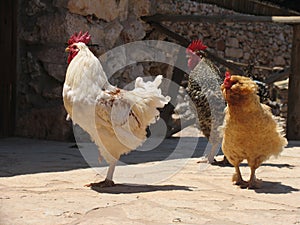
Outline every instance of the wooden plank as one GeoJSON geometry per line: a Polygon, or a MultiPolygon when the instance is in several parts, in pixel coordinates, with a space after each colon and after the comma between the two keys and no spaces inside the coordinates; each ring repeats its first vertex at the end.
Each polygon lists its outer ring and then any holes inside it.
{"type": "Polygon", "coordinates": [[[300,16],[262,16],[240,15],[212,15],[214,16],[206,15],[167,15],[155,14],[157,15],[141,17],[143,18],[142,19],[148,22],[160,22],[164,21],[177,22],[186,22],[209,23],[252,23],[256,22],[256,23],[260,22],[261,23],[270,22],[290,24],[296,24],[300,23],[300,16]]]}
{"type": "Polygon", "coordinates": [[[300,24],[293,26],[293,42],[291,62],[291,73],[289,79],[289,83],[288,104],[288,108],[287,131],[287,138],[290,140],[300,140],[300,24]]]}

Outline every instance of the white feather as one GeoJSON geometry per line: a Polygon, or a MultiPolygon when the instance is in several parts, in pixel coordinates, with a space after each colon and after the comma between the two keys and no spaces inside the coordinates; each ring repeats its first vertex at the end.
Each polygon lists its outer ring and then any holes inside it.
{"type": "Polygon", "coordinates": [[[150,124],[155,122],[159,112],[157,109],[162,107],[170,101],[169,96],[165,97],[161,94],[161,90],[158,88],[162,81],[162,75],[157,76],[153,82],[150,81],[144,82],[142,78],[138,77],[135,83],[135,88],[131,91],[121,90],[109,84],[107,78],[99,61],[90,51],[84,43],[77,43],[77,47],[81,50],[79,52],[71,62],[68,67],[63,92],[65,106],[74,123],[78,124],[89,133],[98,146],[101,154],[109,163],[119,159],[120,155],[133,150],[143,143],[146,138],[146,127],[150,124]]]}

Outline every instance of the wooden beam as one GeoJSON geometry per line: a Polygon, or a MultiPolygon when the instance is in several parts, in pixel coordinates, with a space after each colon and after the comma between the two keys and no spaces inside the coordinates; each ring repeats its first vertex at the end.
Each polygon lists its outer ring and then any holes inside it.
{"type": "Polygon", "coordinates": [[[300,140],[300,24],[293,26],[293,44],[292,48],[291,67],[291,73],[289,79],[289,83],[288,104],[288,108],[287,131],[287,138],[290,140],[300,140]]]}
{"type": "Polygon", "coordinates": [[[240,68],[241,67],[236,65],[236,64],[226,60],[206,50],[203,52],[205,53],[205,57],[226,67],[232,71],[234,73],[241,75],[245,75],[245,74],[244,70],[240,68]]]}
{"type": "Polygon", "coordinates": [[[275,82],[283,80],[288,78],[290,74],[290,68],[285,68],[284,70],[280,71],[278,71],[272,74],[267,78],[263,81],[267,84],[271,84],[275,82]]]}
{"type": "Polygon", "coordinates": [[[160,22],[164,21],[177,22],[186,22],[209,23],[247,23],[270,22],[290,24],[296,24],[300,23],[300,16],[262,16],[240,15],[215,15],[211,16],[195,15],[167,15],[155,14],[157,15],[142,17],[143,20],[147,22],[160,22]]]}
{"type": "MultiPolygon", "coordinates": [[[[153,27],[159,31],[163,33],[176,41],[184,47],[187,47],[189,45],[190,41],[177,33],[176,33],[172,31],[168,28],[165,26],[164,26],[157,22],[149,22],[151,25],[153,27]]],[[[146,19],[145,22],[148,22],[146,19]]]]}
{"type": "MultiPolygon", "coordinates": [[[[275,70],[274,67],[260,66],[259,65],[257,66],[253,65],[253,69],[258,69],[262,70],[273,71],[275,70]]],[[[232,60],[227,60],[227,61],[232,63],[238,66],[243,67],[247,67],[249,66],[249,62],[248,64],[246,63],[236,62],[232,60]]],[[[283,68],[282,69],[283,71],[283,68]]]]}
{"type": "MultiPolygon", "coordinates": [[[[172,31],[168,28],[167,27],[160,24],[161,23],[153,22],[149,22],[151,25],[159,31],[165,34],[176,41],[184,47],[187,47],[190,42],[189,40],[178,34],[172,31]]],[[[216,62],[228,68],[234,72],[241,75],[244,75],[244,71],[238,66],[231,62],[219,57],[216,55],[206,50],[205,52],[204,50],[204,56],[215,62],[216,62]]]]}
{"type": "Polygon", "coordinates": [[[276,15],[287,16],[299,15],[300,13],[290,9],[294,9],[293,4],[297,4],[296,1],[276,1],[277,4],[271,3],[270,1],[254,0],[242,0],[244,1],[238,0],[192,0],[192,1],[200,3],[204,3],[217,5],[219,7],[245,14],[257,15],[270,16],[276,15]],[[292,2],[293,2],[292,5],[287,3],[292,2]]]}
{"type": "Polygon", "coordinates": [[[174,112],[175,106],[177,103],[176,99],[179,91],[179,88],[184,77],[185,72],[178,68],[184,68],[184,67],[186,63],[186,57],[184,48],[180,48],[178,53],[177,55],[177,59],[175,65],[179,66],[178,67],[174,67],[173,71],[172,80],[170,83],[167,96],[170,96],[173,101],[170,102],[162,109],[160,117],[164,120],[167,126],[167,131],[166,138],[171,137],[168,135],[172,135],[172,129],[173,131],[172,122],[172,115],[174,112]]]}

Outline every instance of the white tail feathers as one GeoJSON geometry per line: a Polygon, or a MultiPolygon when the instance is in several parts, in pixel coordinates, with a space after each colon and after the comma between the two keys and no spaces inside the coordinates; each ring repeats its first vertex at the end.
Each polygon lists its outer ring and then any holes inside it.
{"type": "Polygon", "coordinates": [[[170,101],[170,97],[168,96],[163,96],[159,87],[160,83],[161,84],[163,77],[162,75],[158,75],[154,80],[155,81],[150,81],[144,82],[142,78],[140,77],[136,78],[135,87],[135,89],[131,91],[138,96],[143,96],[143,98],[152,98],[156,100],[154,105],[155,105],[156,108],[160,108],[162,107],[170,101]]]}
{"type": "Polygon", "coordinates": [[[132,91],[124,92],[124,102],[130,104],[115,104],[112,110],[112,120],[114,128],[115,133],[121,143],[130,149],[133,149],[139,146],[146,138],[146,134],[145,130],[151,123],[155,123],[158,116],[159,116],[159,112],[156,108],[161,108],[165,106],[170,100],[170,96],[163,96],[159,87],[162,81],[163,76],[159,75],[155,79],[154,81],[150,81],[144,82],[142,78],[138,77],[135,83],[135,87],[132,91]]]}

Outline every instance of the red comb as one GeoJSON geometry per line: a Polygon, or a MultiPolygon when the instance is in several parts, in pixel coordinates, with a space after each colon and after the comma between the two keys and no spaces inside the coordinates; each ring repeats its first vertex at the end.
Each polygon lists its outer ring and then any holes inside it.
{"type": "Polygon", "coordinates": [[[225,78],[229,79],[228,78],[230,79],[231,77],[231,75],[229,71],[226,71],[225,76],[225,78]]]}
{"type": "Polygon", "coordinates": [[[88,44],[90,42],[91,38],[91,37],[88,32],[86,32],[83,34],[82,34],[81,30],[78,34],[76,33],[73,34],[68,41],[68,45],[74,44],[75,43],[82,42],[86,44],[88,44]]]}
{"type": "Polygon", "coordinates": [[[189,50],[193,52],[202,50],[203,51],[207,49],[207,46],[204,45],[201,40],[195,40],[186,48],[189,50]]]}
{"type": "Polygon", "coordinates": [[[232,87],[231,76],[230,72],[228,71],[226,71],[225,76],[225,78],[223,84],[226,89],[230,89],[232,87]]]}

